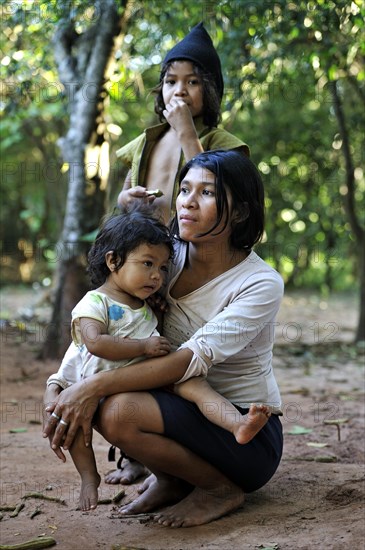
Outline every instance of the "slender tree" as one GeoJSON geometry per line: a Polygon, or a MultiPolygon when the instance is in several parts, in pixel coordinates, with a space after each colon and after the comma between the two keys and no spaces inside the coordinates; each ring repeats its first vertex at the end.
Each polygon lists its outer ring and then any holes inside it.
{"type": "Polygon", "coordinates": [[[57,278],[52,318],[42,352],[42,357],[56,357],[64,352],[70,340],[70,312],[85,290],[85,255],[87,244],[83,240],[83,236],[96,227],[104,210],[103,170],[108,169],[100,161],[101,147],[106,138],[104,131],[103,114],[104,85],[106,81],[109,62],[113,52],[115,40],[121,32],[129,16],[128,9],[128,0],[121,1],[119,7],[114,0],[97,0],[84,6],[81,15],[72,13],[72,3],[65,3],[67,11],[58,23],[53,41],[54,53],[60,79],[68,99],[69,125],[67,133],[59,142],[64,166],[69,175],[65,215],[62,234],[57,247],[58,259],[57,278]],[[94,153],[91,161],[88,155],[90,151],[94,153]]]}

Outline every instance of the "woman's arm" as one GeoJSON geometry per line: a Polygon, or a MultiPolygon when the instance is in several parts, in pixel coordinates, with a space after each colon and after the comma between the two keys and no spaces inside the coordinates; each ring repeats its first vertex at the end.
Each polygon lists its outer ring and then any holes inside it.
{"type": "Polygon", "coordinates": [[[55,450],[62,444],[65,451],[70,447],[77,431],[80,427],[83,431],[86,447],[90,444],[92,431],[91,422],[100,399],[107,396],[119,393],[148,390],[172,384],[181,379],[190,363],[193,353],[188,349],[184,349],[162,357],[150,359],[125,367],[98,373],[62,391],[58,397],[56,402],[46,409],[49,413],[53,412],[69,425],[58,423],[56,430],[51,417],[45,424],[43,436],[50,437],[54,431],[51,448],[55,450]],[[62,442],[67,428],[66,438],[63,444],[62,442]]]}
{"type": "MultiPolygon", "coordinates": [[[[272,270],[268,272],[258,272],[246,278],[243,284],[239,283],[236,291],[234,287],[234,281],[232,281],[232,291],[231,302],[227,305],[223,300],[221,304],[217,295],[216,307],[220,310],[215,316],[210,317],[206,324],[201,322],[200,327],[189,339],[181,345],[178,351],[182,349],[190,349],[193,353],[193,357],[180,383],[194,376],[206,376],[211,366],[221,364],[233,357],[243,353],[247,359],[252,355],[264,355],[271,352],[274,340],[275,318],[280,305],[283,291],[283,285],[281,277],[272,270]],[[254,340],[256,345],[251,347],[254,340]]],[[[205,296],[205,302],[209,304],[215,293],[210,294],[205,296]]],[[[174,319],[174,323],[178,323],[178,319],[174,319]]]]}
{"type": "Polygon", "coordinates": [[[44,406],[43,417],[43,430],[48,423],[54,429],[50,430],[49,437],[50,445],[52,449],[60,460],[64,462],[66,461],[66,458],[60,447],[52,447],[52,443],[54,432],[54,430],[57,426],[57,419],[51,416],[51,412],[46,409],[51,408],[56,402],[58,397],[62,390],[62,387],[55,383],[50,383],[46,388],[43,399],[44,406]]]}

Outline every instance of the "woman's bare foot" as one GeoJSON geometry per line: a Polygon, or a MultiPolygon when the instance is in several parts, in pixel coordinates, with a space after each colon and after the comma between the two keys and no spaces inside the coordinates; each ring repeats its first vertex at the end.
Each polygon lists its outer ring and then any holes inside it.
{"type": "Polygon", "coordinates": [[[205,524],[217,519],[237,509],[244,502],[244,493],[240,488],[233,484],[227,487],[219,487],[207,491],[200,488],[196,488],[183,500],[154,516],[155,519],[160,525],[174,527],[190,527],[205,524]]]}
{"type": "Polygon", "coordinates": [[[162,476],[158,478],[152,473],[144,482],[138,491],[141,495],[132,502],[119,508],[118,512],[121,515],[129,515],[150,512],[164,505],[170,504],[184,498],[191,489],[186,483],[176,478],[173,478],[169,476],[162,476]]]}
{"type": "Polygon", "coordinates": [[[127,459],[123,459],[123,466],[121,469],[117,469],[106,474],[104,479],[105,483],[112,484],[119,484],[128,485],[133,483],[139,478],[147,474],[148,472],[144,465],[136,461],[127,459]]]}
{"type": "Polygon", "coordinates": [[[265,405],[260,405],[252,404],[245,418],[244,422],[235,427],[233,432],[238,443],[245,444],[252,440],[254,436],[258,433],[267,422],[271,414],[270,407],[265,405]]]}
{"type": "Polygon", "coordinates": [[[82,481],[79,500],[77,510],[87,511],[95,509],[97,507],[98,497],[98,489],[101,480],[100,475],[96,473],[96,475],[86,475],[82,477],[81,481],[82,481]]]}

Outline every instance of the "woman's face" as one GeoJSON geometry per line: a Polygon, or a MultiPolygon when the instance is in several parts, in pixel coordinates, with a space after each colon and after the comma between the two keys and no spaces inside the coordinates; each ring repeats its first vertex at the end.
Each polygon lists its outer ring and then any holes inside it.
{"type": "MultiPolygon", "coordinates": [[[[197,243],[220,239],[228,240],[230,232],[230,225],[229,223],[222,233],[219,233],[224,224],[225,216],[219,226],[214,229],[213,233],[200,238],[198,235],[208,232],[213,228],[217,220],[216,192],[215,175],[210,171],[199,166],[193,167],[187,173],[180,185],[180,191],[176,201],[176,206],[180,237],[186,241],[197,243]]],[[[230,206],[230,198],[228,195],[228,201],[230,206]]]]}

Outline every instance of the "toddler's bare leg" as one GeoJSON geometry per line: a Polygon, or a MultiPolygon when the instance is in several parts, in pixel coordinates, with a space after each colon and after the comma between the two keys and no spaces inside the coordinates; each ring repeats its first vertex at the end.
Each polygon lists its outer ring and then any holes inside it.
{"type": "Polygon", "coordinates": [[[87,447],[85,445],[82,431],[80,428],[76,435],[73,443],[70,449],[70,453],[73,461],[81,477],[81,487],[78,508],[84,511],[95,509],[97,507],[98,495],[98,489],[100,482],[100,476],[97,471],[94,453],[91,446],[87,447]]]}
{"type": "Polygon", "coordinates": [[[271,415],[270,407],[262,404],[251,404],[248,414],[241,417],[243,421],[236,425],[233,432],[238,443],[243,444],[248,443],[264,426],[267,423],[268,419],[271,415]]]}
{"type": "Polygon", "coordinates": [[[226,399],[221,395],[213,390],[206,380],[200,377],[196,377],[190,379],[183,383],[174,385],[174,392],[184,398],[196,404],[204,416],[213,423],[231,432],[235,437],[238,443],[243,444],[248,443],[262,428],[266,423],[271,414],[269,406],[252,404],[247,415],[241,415],[231,402],[226,399]]]}

